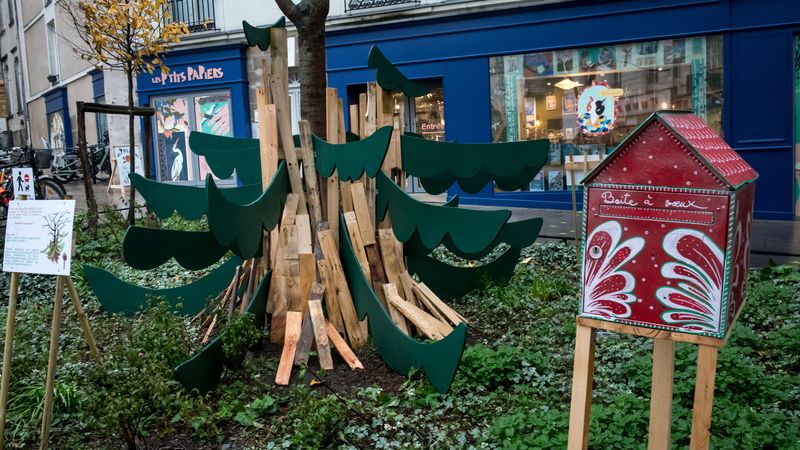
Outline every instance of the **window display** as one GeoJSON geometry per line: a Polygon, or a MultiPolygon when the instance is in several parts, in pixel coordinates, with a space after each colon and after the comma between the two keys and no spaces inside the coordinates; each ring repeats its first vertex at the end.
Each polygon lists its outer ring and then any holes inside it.
{"type": "Polygon", "coordinates": [[[548,175],[531,183],[529,191],[564,190],[566,185],[563,163],[566,155],[602,155],[610,153],[619,142],[656,110],[691,110],[722,135],[723,77],[722,36],[695,37],[552,51],[490,58],[491,129],[493,142],[508,142],[547,138],[551,143],[551,162],[543,171],[548,175]]]}

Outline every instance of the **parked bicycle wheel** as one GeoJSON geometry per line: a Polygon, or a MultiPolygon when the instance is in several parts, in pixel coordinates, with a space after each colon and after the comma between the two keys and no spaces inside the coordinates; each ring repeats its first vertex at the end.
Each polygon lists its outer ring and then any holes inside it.
{"type": "Polygon", "coordinates": [[[93,179],[96,184],[99,181],[103,182],[108,181],[111,175],[112,169],[109,157],[110,157],[108,150],[107,149],[101,149],[92,153],[92,159],[93,179]]]}
{"type": "Polygon", "coordinates": [[[65,191],[62,185],[55,180],[47,178],[41,178],[35,181],[36,199],[39,200],[53,200],[64,199],[65,195],[65,191]]]}
{"type": "Polygon", "coordinates": [[[82,167],[80,160],[76,154],[66,154],[54,157],[51,163],[51,176],[61,182],[65,183],[82,178],[82,167]]]}
{"type": "Polygon", "coordinates": [[[66,188],[63,183],[54,178],[46,176],[38,176],[37,181],[45,180],[45,182],[53,185],[59,189],[62,195],[62,196],[66,196],[67,192],[66,188]]]}

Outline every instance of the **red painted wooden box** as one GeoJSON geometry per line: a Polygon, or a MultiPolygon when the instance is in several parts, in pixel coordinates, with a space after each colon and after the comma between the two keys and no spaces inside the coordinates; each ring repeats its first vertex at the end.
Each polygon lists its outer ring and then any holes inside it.
{"type": "Polygon", "coordinates": [[[583,180],[585,191],[581,316],[638,326],[724,338],[742,306],[749,255],[754,189],[757,173],[703,121],[689,112],[655,112],[620,144],[618,148],[583,180]]]}

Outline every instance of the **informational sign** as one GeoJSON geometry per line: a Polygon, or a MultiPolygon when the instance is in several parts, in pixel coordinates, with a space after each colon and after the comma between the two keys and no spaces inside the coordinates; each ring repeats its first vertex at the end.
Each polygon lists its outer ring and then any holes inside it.
{"type": "Polygon", "coordinates": [[[621,94],[621,90],[617,89],[612,89],[605,83],[597,83],[589,86],[584,89],[579,96],[577,101],[578,123],[582,133],[591,136],[602,135],[608,133],[615,125],[617,118],[616,98],[621,94]]]}
{"type": "Polygon", "coordinates": [[[72,241],[75,200],[34,200],[28,201],[12,200],[9,205],[4,245],[3,272],[29,273],[55,275],[69,275],[72,258],[72,241]]]}
{"type": "MultiPolygon", "coordinates": [[[[130,148],[126,146],[121,146],[117,147],[114,147],[114,154],[117,167],[117,173],[119,177],[120,183],[123,186],[130,186],[130,181],[129,177],[130,171],[130,148]]],[[[135,169],[137,174],[144,176],[143,164],[140,150],[137,146],[134,153],[135,155],[135,169]]]]}
{"type": "Polygon", "coordinates": [[[33,184],[34,180],[32,168],[12,168],[13,192],[18,200],[20,195],[24,195],[28,196],[28,199],[34,199],[34,193],[33,184]]]}

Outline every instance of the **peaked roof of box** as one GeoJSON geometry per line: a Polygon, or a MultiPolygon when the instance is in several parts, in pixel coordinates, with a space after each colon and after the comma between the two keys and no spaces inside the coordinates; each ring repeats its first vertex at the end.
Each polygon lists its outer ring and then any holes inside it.
{"type": "Polygon", "coordinates": [[[620,150],[630,143],[633,139],[654,122],[658,121],[666,126],[675,136],[690,151],[721,181],[732,189],[736,189],[744,184],[755,181],[758,176],[757,172],[705,122],[689,111],[657,111],[652,114],[618,145],[617,149],[612,153],[584,178],[583,184],[590,182],[615,160],[615,156],[621,154],[620,150]]]}

